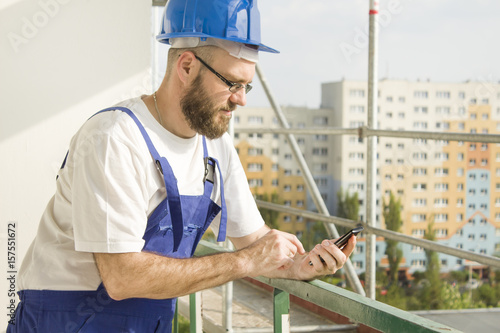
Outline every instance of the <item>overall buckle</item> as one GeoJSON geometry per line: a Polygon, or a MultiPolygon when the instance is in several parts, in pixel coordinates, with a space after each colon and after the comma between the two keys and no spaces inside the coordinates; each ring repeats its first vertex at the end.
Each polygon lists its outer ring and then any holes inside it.
{"type": "Polygon", "coordinates": [[[214,159],[211,157],[205,157],[204,160],[205,168],[205,172],[203,180],[203,182],[208,181],[214,184],[214,180],[215,168],[216,163],[214,159]],[[210,161],[211,163],[208,162],[210,161]]]}

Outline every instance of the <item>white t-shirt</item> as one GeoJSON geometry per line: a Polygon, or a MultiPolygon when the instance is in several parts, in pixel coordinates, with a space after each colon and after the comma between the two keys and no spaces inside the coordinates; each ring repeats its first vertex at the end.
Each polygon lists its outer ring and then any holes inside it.
{"type": "MultiPolygon", "coordinates": [[[[37,235],[26,255],[19,273],[19,289],[77,290],[95,290],[101,281],[93,256],[93,252],[110,253],[140,252],[144,245],[143,237],[149,215],[166,196],[164,181],[156,166],[139,129],[130,116],[121,111],[109,111],[98,114],[87,121],[71,140],[66,165],[59,173],[56,192],[50,201],[41,219],[37,235]]],[[[204,169],[202,135],[187,139],[179,138],[163,128],[150,113],[140,97],[117,104],[132,110],[146,130],[159,154],[167,158],[177,179],[180,195],[203,195],[203,181],[204,169]]],[[[228,214],[227,236],[242,237],[258,230],[264,223],[249,189],[246,177],[230,137],[226,134],[219,139],[207,140],[208,155],[219,160],[224,184],[224,191],[228,214]]],[[[219,174],[216,170],[212,200],[220,205],[219,174]]],[[[217,236],[220,217],[220,212],[210,226],[217,236]]]]}

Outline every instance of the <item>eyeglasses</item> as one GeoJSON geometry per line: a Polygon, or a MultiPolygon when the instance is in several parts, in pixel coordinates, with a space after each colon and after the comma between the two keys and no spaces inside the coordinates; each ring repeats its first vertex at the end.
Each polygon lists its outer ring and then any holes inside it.
{"type": "Polygon", "coordinates": [[[245,85],[240,83],[235,83],[228,80],[202,60],[202,59],[197,56],[195,56],[202,64],[220,79],[228,86],[231,93],[235,93],[239,91],[244,88],[245,89],[245,93],[248,94],[251,90],[253,88],[252,85],[248,84],[245,85]]]}

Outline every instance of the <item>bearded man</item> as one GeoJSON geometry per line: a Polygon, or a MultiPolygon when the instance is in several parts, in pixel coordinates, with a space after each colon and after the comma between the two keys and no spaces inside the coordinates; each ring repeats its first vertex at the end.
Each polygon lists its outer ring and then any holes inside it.
{"type": "MultiPolygon", "coordinates": [[[[184,28],[179,36],[172,33],[165,38],[171,46],[168,56],[167,72],[161,85],[152,95],[139,97],[119,103],[92,116],[74,136],[57,179],[57,189],[42,217],[37,235],[24,260],[19,276],[20,300],[14,321],[10,323],[7,332],[170,332],[177,297],[220,285],[247,276],[261,276],[307,280],[333,273],[343,265],[355,246],[354,236],[342,251],[327,239],[307,253],[295,235],[268,229],[260,215],[248,186],[244,171],[227,131],[229,121],[238,106],[244,106],[251,86],[259,51],[271,49],[250,38],[244,42],[235,37],[199,37],[186,34],[184,28]],[[221,242],[228,236],[238,250],[233,252],[193,258],[195,247],[210,225],[221,242]]],[[[204,22],[218,17],[209,11],[222,9],[202,0],[197,7],[205,6],[197,15],[207,15],[204,22]]],[[[184,1],[170,0],[166,6],[186,8],[184,1]]],[[[166,9],[165,15],[170,23],[179,11],[166,9]]],[[[249,1],[229,0],[248,5],[249,1]]],[[[189,22],[184,16],[180,22],[189,22]]]]}

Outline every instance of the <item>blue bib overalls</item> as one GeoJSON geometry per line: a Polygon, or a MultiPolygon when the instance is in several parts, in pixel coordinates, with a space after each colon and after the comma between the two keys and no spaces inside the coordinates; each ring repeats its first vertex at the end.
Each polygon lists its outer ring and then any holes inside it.
{"type": "MultiPolygon", "coordinates": [[[[136,333],[171,332],[173,316],[177,299],[158,300],[141,298],[134,298],[117,301],[111,299],[102,283],[96,291],[23,290],[19,292],[20,302],[16,310],[15,324],[8,324],[7,333],[96,333],[100,332],[111,333],[136,333]]],[[[219,168],[219,177],[221,196],[221,208],[210,198],[214,184],[215,168],[219,166],[217,160],[208,156],[205,137],[203,139],[205,171],[204,182],[204,194],[197,196],[188,196],[180,195],[172,169],[166,158],[159,155],[144,128],[133,112],[126,108],[114,107],[99,112],[118,110],[125,112],[134,120],[142,134],[159,171],[163,174],[167,194],[167,198],[161,202],[149,217],[143,238],[145,242],[143,250],[174,258],[188,258],[192,256],[199,241],[215,216],[221,211],[221,220],[217,241],[225,240],[227,216],[224,198],[222,176],[219,168]]]]}

